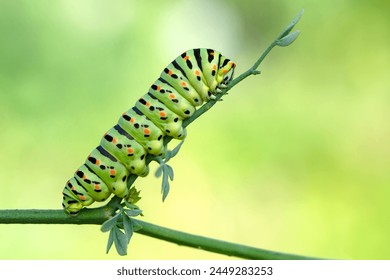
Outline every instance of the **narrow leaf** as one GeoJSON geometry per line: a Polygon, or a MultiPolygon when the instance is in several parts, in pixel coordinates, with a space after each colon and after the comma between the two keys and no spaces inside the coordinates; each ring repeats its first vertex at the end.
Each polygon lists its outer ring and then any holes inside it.
{"type": "Polygon", "coordinates": [[[106,254],[108,254],[108,253],[111,248],[114,241],[114,231],[112,228],[110,231],[108,240],[106,248],[106,254]]]}
{"type": "Polygon", "coordinates": [[[128,216],[124,215],[123,216],[123,226],[125,231],[125,235],[126,235],[128,241],[127,242],[129,243],[131,238],[133,234],[133,225],[131,220],[128,216]]]}
{"type": "Polygon", "coordinates": [[[172,167],[170,165],[166,165],[165,171],[168,175],[171,181],[173,181],[174,177],[174,173],[172,167]]]}
{"type": "Polygon", "coordinates": [[[155,173],[155,175],[157,178],[161,176],[163,171],[163,166],[166,164],[161,164],[161,162],[155,173]]]}
{"type": "Polygon", "coordinates": [[[184,142],[184,140],[180,142],[171,152],[171,158],[175,156],[176,156],[184,142]]]}
{"type": "Polygon", "coordinates": [[[132,210],[134,209],[138,209],[140,208],[136,205],[134,205],[134,204],[127,201],[124,201],[127,208],[132,210]]]}
{"type": "Polygon", "coordinates": [[[276,41],[276,45],[283,47],[289,46],[290,44],[294,42],[300,33],[299,31],[296,31],[276,41]]]}
{"type": "Polygon", "coordinates": [[[172,154],[173,153],[169,150],[166,150],[164,156],[166,162],[170,160],[169,159],[173,157],[172,154]]]}
{"type": "Polygon", "coordinates": [[[162,193],[164,189],[164,186],[167,184],[169,184],[168,179],[168,175],[164,167],[164,170],[162,178],[162,193]]]}
{"type": "Polygon", "coordinates": [[[103,223],[101,227],[101,231],[103,232],[106,232],[110,230],[115,226],[120,215],[120,213],[117,214],[108,220],[103,223]]]}
{"type": "Polygon", "coordinates": [[[169,193],[170,187],[167,174],[166,171],[163,175],[162,190],[161,189],[162,193],[162,201],[164,202],[169,193]]]}
{"type": "Polygon", "coordinates": [[[127,237],[118,227],[114,227],[113,229],[114,233],[114,243],[118,254],[122,256],[127,255],[127,246],[128,242],[127,241],[127,237]]]}
{"type": "Polygon", "coordinates": [[[135,217],[141,214],[142,212],[142,210],[136,209],[128,210],[130,209],[126,209],[124,210],[127,216],[135,217]]]}
{"type": "Polygon", "coordinates": [[[279,38],[282,38],[289,34],[294,27],[299,21],[302,15],[303,15],[304,9],[302,9],[298,14],[289,24],[284,31],[280,34],[279,38]]]}

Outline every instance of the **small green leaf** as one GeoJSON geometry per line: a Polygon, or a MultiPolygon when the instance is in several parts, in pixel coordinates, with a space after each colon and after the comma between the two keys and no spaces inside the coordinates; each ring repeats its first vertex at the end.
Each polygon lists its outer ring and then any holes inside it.
{"type": "Polygon", "coordinates": [[[170,160],[169,159],[173,157],[172,154],[173,153],[169,150],[166,150],[165,153],[164,157],[166,162],[170,160]]]}
{"type": "Polygon", "coordinates": [[[133,210],[127,209],[125,209],[124,212],[125,212],[127,216],[135,217],[141,214],[142,212],[142,210],[136,209],[131,209],[133,210]]]}
{"type": "Polygon", "coordinates": [[[101,230],[102,232],[106,232],[110,230],[115,226],[117,222],[119,217],[120,217],[121,213],[117,213],[117,214],[108,220],[103,223],[101,227],[101,230]]]}
{"type": "Polygon", "coordinates": [[[170,189],[170,185],[168,180],[168,176],[166,172],[165,171],[163,175],[162,186],[162,190],[161,188],[162,196],[162,201],[166,201],[165,200],[168,195],[170,189]]]}
{"type": "Polygon", "coordinates": [[[163,171],[163,166],[166,164],[161,164],[161,162],[155,173],[155,175],[157,178],[161,176],[163,171]]]}
{"type": "Polygon", "coordinates": [[[300,33],[299,31],[296,31],[292,33],[288,35],[287,35],[280,39],[276,41],[276,45],[283,47],[289,46],[290,44],[294,42],[300,33]]]}
{"type": "Polygon", "coordinates": [[[171,158],[175,156],[176,156],[184,142],[184,140],[180,142],[171,152],[171,158]]]}
{"type": "Polygon", "coordinates": [[[279,38],[282,38],[289,34],[294,27],[299,21],[302,15],[303,15],[304,9],[301,9],[301,10],[298,14],[289,24],[284,31],[280,34],[279,38]]]}
{"type": "Polygon", "coordinates": [[[165,185],[168,184],[169,184],[168,179],[168,175],[166,171],[165,172],[165,168],[163,173],[162,180],[162,187],[163,189],[165,185]]]}
{"type": "Polygon", "coordinates": [[[127,237],[118,227],[114,227],[113,229],[114,233],[114,243],[118,254],[122,256],[127,255],[127,246],[128,242],[127,237]]]}
{"type": "Polygon", "coordinates": [[[135,204],[141,199],[140,192],[141,192],[140,190],[138,191],[135,187],[131,187],[127,198],[127,202],[125,199],[126,206],[130,208],[132,208],[128,205],[133,205],[131,206],[135,207],[134,203],[135,204]]]}
{"type": "Polygon", "coordinates": [[[139,207],[138,206],[131,203],[127,201],[125,201],[125,207],[127,207],[127,208],[132,210],[133,209],[139,209],[139,207]]]}
{"type": "Polygon", "coordinates": [[[128,244],[129,243],[131,238],[133,234],[133,226],[132,221],[128,216],[124,215],[123,216],[123,225],[125,232],[125,234],[128,240],[128,244]]]}
{"type": "Polygon", "coordinates": [[[165,165],[165,170],[164,170],[168,175],[171,181],[173,181],[174,177],[174,173],[172,167],[169,165],[165,165]]]}
{"type": "Polygon", "coordinates": [[[106,254],[108,254],[108,253],[111,248],[114,241],[114,231],[112,228],[110,231],[108,240],[106,248],[106,254]]]}

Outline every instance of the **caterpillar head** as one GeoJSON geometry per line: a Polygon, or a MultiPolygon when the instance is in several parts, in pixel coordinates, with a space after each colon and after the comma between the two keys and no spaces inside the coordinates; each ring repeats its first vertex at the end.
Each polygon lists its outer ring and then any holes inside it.
{"type": "Polygon", "coordinates": [[[229,82],[233,79],[234,74],[234,70],[236,66],[234,62],[227,58],[223,56],[221,56],[221,57],[218,68],[217,79],[218,87],[222,88],[226,87],[229,82]]]}

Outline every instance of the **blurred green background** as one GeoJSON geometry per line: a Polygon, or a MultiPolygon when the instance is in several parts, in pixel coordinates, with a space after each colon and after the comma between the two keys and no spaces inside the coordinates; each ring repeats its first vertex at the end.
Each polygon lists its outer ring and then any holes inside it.
{"type": "MultiPolygon", "coordinates": [[[[263,50],[303,7],[306,12],[297,27],[302,32],[298,39],[291,47],[274,49],[261,67],[262,75],[249,78],[234,88],[224,100],[190,126],[186,142],[178,156],[171,162],[176,176],[166,203],[161,202],[160,181],[151,176],[137,181],[135,185],[143,191],[140,206],[144,211],[146,221],[192,233],[267,249],[319,257],[351,259],[390,259],[390,83],[389,79],[390,45],[390,1],[346,1],[262,1],[240,0],[218,1],[124,1],[28,0],[22,1],[0,1],[0,208],[60,208],[64,184],[93,148],[98,144],[103,133],[144,93],[166,65],[184,50],[197,47],[211,47],[237,62],[237,75],[249,68],[263,50]]],[[[50,225],[0,225],[0,259],[119,259],[114,249],[106,256],[105,251],[107,234],[101,233],[98,226],[50,225]]],[[[136,234],[130,244],[128,256],[120,259],[224,259],[228,257],[183,247],[136,234]]]]}

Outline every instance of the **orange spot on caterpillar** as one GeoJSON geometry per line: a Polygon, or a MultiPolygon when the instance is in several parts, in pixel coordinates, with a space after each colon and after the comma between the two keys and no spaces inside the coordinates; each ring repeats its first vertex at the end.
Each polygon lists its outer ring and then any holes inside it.
{"type": "Polygon", "coordinates": [[[214,69],[212,70],[216,70],[217,69],[217,65],[215,63],[212,68],[214,69]]]}
{"type": "Polygon", "coordinates": [[[94,187],[95,190],[100,190],[100,186],[97,184],[95,184],[94,187]]]}
{"type": "Polygon", "coordinates": [[[175,95],[174,94],[170,94],[169,97],[170,99],[174,99],[175,97],[175,95]]]}
{"type": "Polygon", "coordinates": [[[134,151],[132,148],[128,148],[127,151],[130,155],[131,154],[135,152],[134,151]]]}
{"type": "Polygon", "coordinates": [[[130,118],[129,122],[134,123],[135,123],[135,118],[131,117],[133,118],[130,118]]]}
{"type": "Polygon", "coordinates": [[[100,165],[101,161],[98,159],[96,159],[96,163],[94,164],[99,165],[100,165]]]}
{"type": "Polygon", "coordinates": [[[147,101],[145,105],[148,107],[150,106],[150,102],[147,101]]]}
{"type": "Polygon", "coordinates": [[[222,71],[223,74],[226,74],[227,72],[226,68],[225,70],[224,68],[222,71]]]}
{"type": "Polygon", "coordinates": [[[195,75],[200,76],[200,71],[199,70],[195,70],[195,75]]]}
{"type": "Polygon", "coordinates": [[[144,134],[149,135],[151,131],[149,130],[151,129],[145,128],[144,129],[144,134]]]}
{"type": "Polygon", "coordinates": [[[82,178],[84,180],[87,178],[85,174],[84,174],[82,178]]]}
{"type": "Polygon", "coordinates": [[[117,138],[113,138],[112,142],[115,143],[117,143],[118,139],[117,141],[117,138]]]}
{"type": "Polygon", "coordinates": [[[189,59],[190,57],[188,55],[183,58],[185,61],[189,59]]]}
{"type": "Polygon", "coordinates": [[[182,81],[184,82],[181,82],[181,85],[184,87],[187,85],[186,82],[182,81]]]}
{"type": "Polygon", "coordinates": [[[79,198],[84,201],[86,200],[86,197],[83,195],[79,195],[79,198]]]}
{"type": "Polygon", "coordinates": [[[167,114],[163,111],[160,111],[159,115],[162,117],[165,117],[166,115],[167,114]]]}
{"type": "Polygon", "coordinates": [[[157,91],[160,91],[161,90],[161,86],[157,86],[157,91]]]}
{"type": "Polygon", "coordinates": [[[173,71],[171,70],[169,70],[168,75],[170,75],[170,77],[173,73],[173,71]]]}
{"type": "Polygon", "coordinates": [[[115,175],[116,173],[117,172],[113,169],[110,170],[110,175],[115,175]]]}

